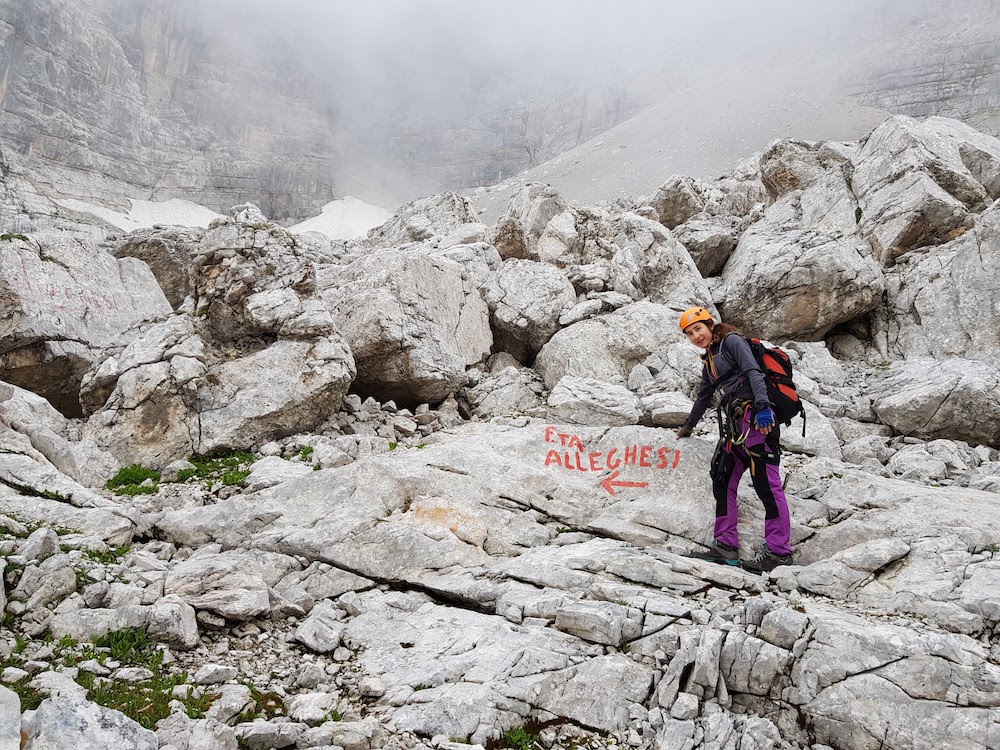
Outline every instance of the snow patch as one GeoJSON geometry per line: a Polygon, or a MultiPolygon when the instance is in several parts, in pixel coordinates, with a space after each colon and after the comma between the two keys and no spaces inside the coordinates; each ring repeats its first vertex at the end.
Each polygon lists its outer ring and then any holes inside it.
{"type": "Polygon", "coordinates": [[[131,208],[127,214],[91,203],[74,199],[62,199],[55,201],[58,205],[73,211],[92,215],[121,230],[128,231],[152,227],[156,225],[170,225],[200,227],[207,227],[210,222],[221,217],[221,215],[203,206],[181,199],[171,199],[163,201],[130,200],[131,208]]]}
{"type": "Polygon", "coordinates": [[[310,231],[317,231],[333,239],[343,240],[356,238],[365,236],[369,230],[384,223],[392,216],[391,212],[350,196],[346,196],[326,204],[319,215],[306,220],[289,228],[292,233],[302,233],[310,231]]]}

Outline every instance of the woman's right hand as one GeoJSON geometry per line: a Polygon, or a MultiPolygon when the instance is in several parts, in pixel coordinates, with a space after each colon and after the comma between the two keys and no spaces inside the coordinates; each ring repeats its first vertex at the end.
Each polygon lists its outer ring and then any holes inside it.
{"type": "Polygon", "coordinates": [[[677,430],[675,434],[675,438],[678,439],[689,437],[691,436],[692,432],[690,428],[683,426],[677,430]]]}

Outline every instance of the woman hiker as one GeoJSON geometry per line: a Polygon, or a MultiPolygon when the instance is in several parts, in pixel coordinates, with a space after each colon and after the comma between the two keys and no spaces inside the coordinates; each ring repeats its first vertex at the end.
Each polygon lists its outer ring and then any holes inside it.
{"type": "Polygon", "coordinates": [[[677,438],[688,437],[711,403],[713,393],[720,387],[723,396],[720,416],[725,426],[712,465],[713,492],[716,502],[714,541],[707,552],[694,554],[696,558],[732,565],[740,565],[737,523],[738,519],[737,495],[740,479],[748,467],[751,471],[753,486],[765,509],[765,543],[756,559],[743,563],[744,568],[753,572],[769,571],[780,565],[791,565],[793,560],[790,544],[790,518],[779,469],[780,448],[779,431],[768,395],[763,373],[746,339],[735,327],[724,323],[715,323],[710,313],[700,306],[685,310],[680,319],[680,328],[692,343],[704,350],[701,385],[694,406],[685,423],[676,433],[677,438]]]}

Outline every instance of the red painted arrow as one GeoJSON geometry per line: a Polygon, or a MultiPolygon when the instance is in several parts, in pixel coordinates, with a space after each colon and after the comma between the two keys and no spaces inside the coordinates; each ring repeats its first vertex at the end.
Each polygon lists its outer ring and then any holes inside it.
{"type": "Polygon", "coordinates": [[[616,494],[614,487],[648,487],[648,482],[622,481],[616,481],[616,479],[620,473],[616,470],[615,472],[600,482],[601,486],[603,487],[612,495],[616,494]]]}

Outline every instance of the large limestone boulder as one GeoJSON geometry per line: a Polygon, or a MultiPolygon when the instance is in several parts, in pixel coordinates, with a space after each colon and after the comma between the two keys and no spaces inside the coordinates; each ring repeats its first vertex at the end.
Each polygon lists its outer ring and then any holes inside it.
{"type": "Polygon", "coordinates": [[[206,610],[230,620],[241,621],[249,620],[268,612],[270,608],[267,584],[257,566],[249,556],[235,552],[212,555],[208,554],[193,557],[178,564],[169,571],[164,581],[164,593],[175,595],[196,610],[206,610]]]}
{"type": "MultiPolygon", "coordinates": [[[[745,231],[722,272],[725,288],[724,318],[759,336],[772,339],[795,338],[806,341],[819,339],[833,327],[871,310],[879,302],[884,286],[881,270],[871,257],[868,245],[855,230],[853,213],[856,205],[846,183],[841,161],[834,155],[829,158],[830,166],[818,175],[811,171],[807,189],[789,191],[765,211],[764,218],[745,231]]],[[[805,184],[806,177],[787,177],[791,184],[805,184]]]]}
{"type": "Polygon", "coordinates": [[[477,222],[477,216],[469,201],[453,192],[446,192],[441,194],[417,199],[404,205],[385,223],[369,231],[365,244],[372,247],[389,247],[428,239],[438,235],[448,235],[464,225],[477,222]]]}
{"type": "Polygon", "coordinates": [[[41,237],[15,238],[0,240],[0,378],[46,397],[65,415],[79,416],[78,388],[83,375],[105,347],[121,342],[129,328],[171,313],[171,308],[146,264],[134,258],[117,259],[84,242],[55,234],[41,237]]]}
{"type": "Polygon", "coordinates": [[[997,290],[997,281],[1000,277],[1000,204],[995,204],[977,217],[974,226],[959,238],[935,248],[934,252],[926,254],[910,253],[899,258],[896,267],[886,272],[886,305],[879,308],[874,331],[876,340],[883,351],[906,357],[955,357],[1000,361],[997,333],[1000,328],[1000,297],[997,290]]]}
{"type": "Polygon", "coordinates": [[[355,374],[354,361],[346,345],[336,336],[318,337],[310,341],[280,340],[259,351],[227,360],[223,352],[205,344],[190,316],[180,314],[148,330],[117,355],[108,358],[87,378],[83,398],[94,412],[84,434],[121,461],[159,467],[190,454],[245,448],[309,429],[337,411],[355,374]]]}
{"type": "Polygon", "coordinates": [[[467,416],[487,419],[497,416],[511,416],[528,412],[542,405],[545,386],[541,379],[533,369],[511,365],[483,375],[475,385],[461,390],[459,404],[467,416]]]}
{"type": "Polygon", "coordinates": [[[520,258],[531,258],[538,259],[537,248],[538,242],[550,221],[559,214],[566,214],[572,216],[566,203],[555,189],[543,184],[533,183],[524,186],[512,196],[507,211],[487,236],[487,240],[495,245],[503,259],[520,258]]]}
{"type": "Polygon", "coordinates": [[[324,277],[327,285],[322,294],[338,329],[352,350],[357,366],[356,390],[384,401],[438,403],[466,383],[465,370],[489,354],[493,341],[487,304],[459,264],[444,257],[432,257],[418,252],[370,254],[324,277]]]}
{"type": "Polygon", "coordinates": [[[512,259],[504,262],[485,288],[485,299],[489,307],[496,340],[499,350],[508,352],[522,362],[529,364],[533,357],[560,327],[559,320],[562,314],[576,303],[576,295],[572,285],[558,269],[550,265],[527,260],[512,259]]]}
{"type": "Polygon", "coordinates": [[[617,250],[611,258],[609,287],[614,291],[628,296],[635,300],[647,299],[651,302],[679,309],[685,309],[709,299],[711,295],[689,253],[675,238],[658,223],[629,213],[612,217],[606,230],[617,250]]]}
{"type": "Polygon", "coordinates": [[[196,314],[204,318],[213,339],[220,342],[236,341],[248,336],[308,337],[325,335],[333,331],[333,322],[317,292],[315,263],[299,249],[297,241],[287,230],[262,218],[257,210],[238,212],[234,209],[234,216],[214,221],[206,232],[193,261],[195,268],[193,282],[196,314]]]}
{"type": "Polygon", "coordinates": [[[535,367],[542,375],[548,388],[552,388],[566,375],[596,379],[611,383],[625,383],[632,368],[657,351],[677,342],[681,335],[677,326],[680,310],[647,302],[637,302],[623,307],[612,313],[584,320],[562,329],[544,346],[536,359],[535,367]]]}
{"type": "Polygon", "coordinates": [[[920,632],[893,625],[879,624],[847,614],[829,613],[812,617],[813,634],[791,669],[792,686],[783,693],[784,698],[807,714],[817,740],[832,746],[873,750],[887,746],[988,748],[995,742],[998,730],[990,684],[995,685],[995,668],[988,664],[983,675],[984,647],[974,639],[935,632],[920,632]],[[944,696],[961,694],[964,698],[944,717],[935,704],[944,696]]]}
{"type": "Polygon", "coordinates": [[[638,423],[642,413],[639,398],[623,386],[586,378],[568,377],[562,378],[549,395],[548,402],[550,416],[562,422],[569,424],[620,426],[638,423]]]}
{"type": "Polygon", "coordinates": [[[724,266],[730,255],[737,245],[739,235],[743,232],[742,222],[731,216],[700,215],[689,220],[674,230],[673,235],[688,251],[702,276],[707,277],[717,274],[724,266]]]}
{"type": "Polygon", "coordinates": [[[946,242],[968,229],[973,224],[973,214],[982,210],[1000,195],[1000,141],[949,118],[932,117],[923,122],[901,115],[886,120],[867,137],[858,153],[851,182],[861,210],[860,229],[870,240],[877,258],[887,266],[900,255],[918,247],[946,242]]]}
{"type": "Polygon", "coordinates": [[[782,139],[771,142],[760,157],[761,180],[772,197],[777,198],[791,192],[805,189],[825,178],[827,165],[823,163],[819,144],[805,142],[788,139],[782,139]]]}
{"type": "Polygon", "coordinates": [[[704,194],[706,188],[699,180],[683,175],[671,175],[654,193],[647,201],[656,212],[659,223],[671,230],[704,210],[706,201],[704,194]]]}
{"type": "Polygon", "coordinates": [[[15,386],[0,382],[0,424],[28,438],[31,447],[56,469],[81,484],[89,486],[101,485],[119,469],[117,461],[90,441],[71,440],[68,420],[45,399],[38,395],[15,386]]]}
{"type": "Polygon", "coordinates": [[[131,748],[135,750],[156,750],[159,745],[156,734],[119,712],[79,698],[67,697],[48,697],[22,724],[22,735],[26,740],[25,747],[54,750],[58,748],[73,747],[82,750],[96,750],[100,748],[131,748]]]}
{"type": "Polygon", "coordinates": [[[164,227],[136,230],[124,236],[110,251],[115,258],[129,257],[141,260],[147,264],[171,306],[176,310],[192,291],[191,274],[193,257],[204,234],[204,230],[188,227],[164,227]]]}
{"type": "Polygon", "coordinates": [[[875,385],[872,395],[874,399],[873,407],[880,420],[899,432],[929,439],[944,438],[966,441],[973,444],[982,443],[995,447],[1000,446],[1000,370],[987,363],[961,359],[916,359],[893,364],[887,377],[875,385]]]}

